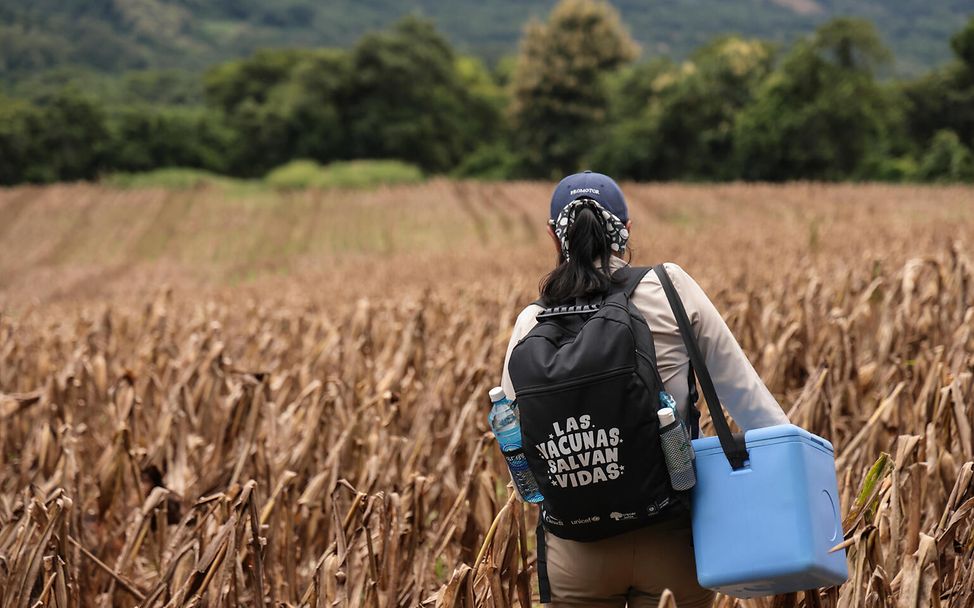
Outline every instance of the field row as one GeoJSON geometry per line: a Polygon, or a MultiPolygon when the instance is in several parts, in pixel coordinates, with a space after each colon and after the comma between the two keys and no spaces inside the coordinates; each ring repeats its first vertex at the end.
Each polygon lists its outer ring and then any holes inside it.
{"type": "MultiPolygon", "coordinates": [[[[343,201],[337,193],[306,193],[271,201],[224,200],[213,192],[107,192],[86,186],[0,192],[1,223],[0,366],[0,605],[115,606],[239,605],[510,606],[531,604],[535,512],[511,500],[504,466],[486,426],[486,390],[497,382],[511,324],[554,255],[543,234],[528,237],[528,226],[543,228],[546,187],[536,184],[478,185],[443,182],[343,201]],[[400,219],[417,231],[422,217],[425,234],[376,256],[367,238],[333,253],[319,242],[302,256],[281,254],[286,271],[234,282],[228,260],[205,252],[205,243],[267,238],[266,261],[295,230],[334,230],[325,217],[371,219],[345,228],[398,234],[400,219]],[[153,262],[134,255],[149,230],[169,226],[153,262]],[[336,211],[286,222],[275,213],[327,205],[336,211]],[[186,213],[171,216],[164,197],[176,197],[186,213]],[[75,259],[89,246],[101,248],[82,264],[75,259]],[[452,230],[457,243],[448,247],[436,238],[452,230]]],[[[851,580],[840,588],[778,599],[774,606],[936,606],[965,608],[974,602],[974,262],[969,245],[974,221],[964,190],[798,185],[785,188],[646,186],[631,190],[637,261],[675,260],[700,280],[792,421],[835,443],[851,580]]],[[[770,599],[738,604],[771,608],[770,599]]]]}

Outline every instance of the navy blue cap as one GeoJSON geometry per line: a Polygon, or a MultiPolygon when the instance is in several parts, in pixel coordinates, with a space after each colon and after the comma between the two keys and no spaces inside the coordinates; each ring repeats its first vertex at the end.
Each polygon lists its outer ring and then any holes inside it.
{"type": "Polygon", "coordinates": [[[566,177],[559,182],[553,193],[551,201],[550,214],[551,219],[555,219],[560,211],[569,203],[580,198],[591,198],[597,202],[624,222],[628,220],[628,209],[625,199],[621,190],[614,180],[606,175],[589,171],[583,171],[566,177]]]}

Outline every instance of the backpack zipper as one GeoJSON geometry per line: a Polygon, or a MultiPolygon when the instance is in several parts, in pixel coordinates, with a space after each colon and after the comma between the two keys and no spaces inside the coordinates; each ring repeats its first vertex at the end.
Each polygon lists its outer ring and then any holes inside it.
{"type": "Polygon", "coordinates": [[[567,389],[596,380],[602,380],[628,373],[632,373],[636,370],[635,366],[627,366],[607,371],[589,374],[568,380],[556,383],[543,385],[537,385],[520,390],[516,394],[517,398],[541,392],[553,392],[567,389]]]}

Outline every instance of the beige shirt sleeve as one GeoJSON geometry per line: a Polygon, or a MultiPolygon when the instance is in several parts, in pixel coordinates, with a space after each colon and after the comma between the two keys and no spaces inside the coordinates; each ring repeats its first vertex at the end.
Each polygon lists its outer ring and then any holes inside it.
{"type": "MultiPolygon", "coordinates": [[[[743,430],[788,423],[788,418],[758,375],[717,310],[698,284],[677,264],[667,263],[665,267],[683,302],[720,400],[731,416],[743,430]]],[[[658,369],[665,388],[677,402],[681,415],[686,416],[689,397],[689,358],[676,321],[656,273],[650,271],[633,292],[632,302],[643,314],[653,334],[658,369]]],[[[530,305],[518,315],[505,356],[501,385],[510,399],[516,397],[507,369],[512,349],[535,325],[540,306],[530,305]]],[[[613,257],[613,269],[625,265],[623,260],[613,257]]],[[[698,406],[706,407],[702,398],[698,406]]]]}
{"type": "MultiPolygon", "coordinates": [[[[720,400],[731,416],[743,430],[747,430],[788,423],[788,418],[756,372],[727,325],[713,304],[693,278],[676,264],[666,263],[665,267],[684,304],[696,338],[720,400]]],[[[677,323],[656,273],[649,272],[633,294],[633,302],[643,314],[653,334],[659,372],[666,388],[674,397],[685,416],[689,395],[688,375],[690,361],[677,323]]],[[[701,397],[697,407],[705,408],[706,404],[701,397]]]]}

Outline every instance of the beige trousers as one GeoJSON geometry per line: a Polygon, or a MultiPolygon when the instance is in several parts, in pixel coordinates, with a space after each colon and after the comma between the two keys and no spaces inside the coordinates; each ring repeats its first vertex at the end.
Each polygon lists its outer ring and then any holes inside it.
{"type": "Polygon", "coordinates": [[[551,607],[629,608],[656,608],[665,588],[674,594],[678,608],[708,608],[713,604],[714,592],[700,587],[697,581],[689,516],[685,516],[595,542],[580,542],[562,539],[545,532],[547,575],[551,590],[551,607]]]}

